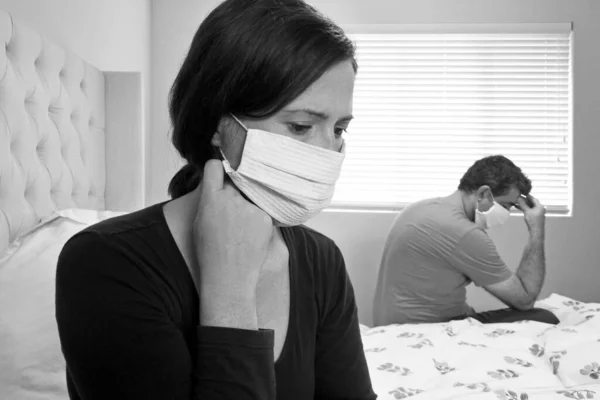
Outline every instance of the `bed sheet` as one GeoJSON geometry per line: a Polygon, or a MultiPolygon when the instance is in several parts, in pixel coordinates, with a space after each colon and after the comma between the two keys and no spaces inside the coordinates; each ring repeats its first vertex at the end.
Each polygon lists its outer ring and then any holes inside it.
{"type": "Polygon", "coordinates": [[[550,400],[559,399],[600,399],[600,304],[580,302],[554,293],[547,298],[536,303],[536,307],[548,309],[554,312],[562,322],[556,326],[530,321],[514,323],[484,325],[473,319],[444,323],[395,325],[373,328],[361,327],[364,348],[374,388],[380,400],[394,399],[437,400],[464,399],[550,400]]]}

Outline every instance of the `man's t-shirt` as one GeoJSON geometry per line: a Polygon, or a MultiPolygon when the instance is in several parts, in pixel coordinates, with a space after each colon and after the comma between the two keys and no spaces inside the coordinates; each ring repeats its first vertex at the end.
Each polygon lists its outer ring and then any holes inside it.
{"type": "Polygon", "coordinates": [[[466,303],[466,286],[472,282],[479,286],[485,286],[501,282],[509,278],[512,274],[499,255],[494,244],[485,231],[480,229],[466,216],[462,202],[449,197],[424,200],[411,205],[401,212],[394,221],[385,245],[379,273],[374,304],[374,326],[401,323],[443,322],[474,312],[466,303]]]}
{"type": "Polygon", "coordinates": [[[56,313],[61,343],[67,366],[67,383],[71,399],[92,400],[98,399],[191,400],[237,399],[286,400],[339,399],[371,400],[377,398],[373,392],[360,336],[354,292],[340,251],[330,239],[306,227],[283,228],[282,233],[289,250],[290,310],[287,334],[279,360],[273,361],[273,330],[248,330],[199,326],[200,307],[198,294],[190,273],[166,223],[161,203],[132,214],[104,221],[85,230],[70,239],[59,256],[56,285],[56,313]]]}

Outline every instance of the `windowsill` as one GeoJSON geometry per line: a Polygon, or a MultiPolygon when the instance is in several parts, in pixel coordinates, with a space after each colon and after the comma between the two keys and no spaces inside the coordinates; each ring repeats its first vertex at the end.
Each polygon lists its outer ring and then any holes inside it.
{"type": "MultiPolygon", "coordinates": [[[[356,207],[349,206],[345,207],[335,206],[331,206],[323,211],[323,213],[337,213],[360,214],[397,214],[405,209],[407,206],[391,207],[356,207]]],[[[556,218],[555,217],[561,218],[572,217],[572,210],[565,211],[557,210],[546,210],[546,217],[556,218]]],[[[510,216],[515,217],[521,217],[524,215],[520,212],[510,212],[510,216]]]]}

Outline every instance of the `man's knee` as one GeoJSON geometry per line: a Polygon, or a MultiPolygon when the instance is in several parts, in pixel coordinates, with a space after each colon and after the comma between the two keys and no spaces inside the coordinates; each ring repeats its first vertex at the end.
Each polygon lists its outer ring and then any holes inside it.
{"type": "Polygon", "coordinates": [[[527,311],[528,317],[527,319],[534,321],[555,325],[559,324],[560,320],[556,316],[555,314],[550,311],[546,309],[540,308],[534,308],[527,311]]]}

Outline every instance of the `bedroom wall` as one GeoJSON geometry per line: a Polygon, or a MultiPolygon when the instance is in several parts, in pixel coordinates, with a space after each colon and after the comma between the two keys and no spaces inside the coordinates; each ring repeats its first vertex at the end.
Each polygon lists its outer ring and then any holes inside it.
{"type": "Polygon", "coordinates": [[[140,72],[142,76],[143,122],[142,131],[146,132],[149,125],[150,41],[150,0],[0,0],[0,9],[8,12],[15,18],[30,26],[43,35],[69,49],[102,71],[140,72]]]}
{"type": "Polygon", "coordinates": [[[0,8],[6,11],[35,29],[39,32],[73,51],[87,61],[104,71],[149,71],[149,36],[150,4],[148,0],[50,0],[0,0],[0,8]]]}
{"type": "MultiPolygon", "coordinates": [[[[600,264],[600,245],[600,212],[597,207],[600,191],[596,171],[600,171],[600,159],[597,155],[600,144],[600,112],[600,80],[597,75],[600,70],[600,2],[593,0],[532,0],[525,2],[518,0],[422,0],[418,2],[406,0],[311,0],[312,4],[341,24],[464,23],[574,22],[576,32],[574,36],[574,208],[572,217],[549,217],[547,221],[547,254],[548,276],[543,295],[555,292],[581,300],[600,302],[600,264]]],[[[194,0],[180,0],[174,8],[169,0],[153,0],[152,5],[152,116],[149,173],[151,177],[147,187],[147,202],[153,203],[167,199],[166,188],[169,180],[177,169],[179,162],[168,143],[167,93],[198,25],[204,16],[217,4],[217,0],[199,2],[194,0]]],[[[343,251],[349,272],[355,287],[361,322],[370,325],[373,290],[385,237],[395,215],[391,213],[339,212],[323,212],[308,224],[334,239],[343,251]]],[[[506,225],[491,234],[500,252],[510,266],[516,267],[527,238],[527,232],[521,217],[512,217],[506,225]]],[[[498,302],[479,289],[471,289],[468,296],[476,309],[483,310],[499,306],[498,302]]]]}
{"type": "Polygon", "coordinates": [[[152,76],[151,111],[151,132],[148,144],[149,148],[148,156],[151,161],[148,164],[148,173],[151,178],[147,180],[146,200],[148,205],[167,199],[167,187],[170,179],[182,164],[179,156],[170,143],[170,125],[168,113],[168,94],[180,66],[189,48],[193,36],[202,20],[220,1],[216,0],[177,0],[177,7],[173,7],[173,2],[169,0],[151,0],[151,54],[152,76]]]}

